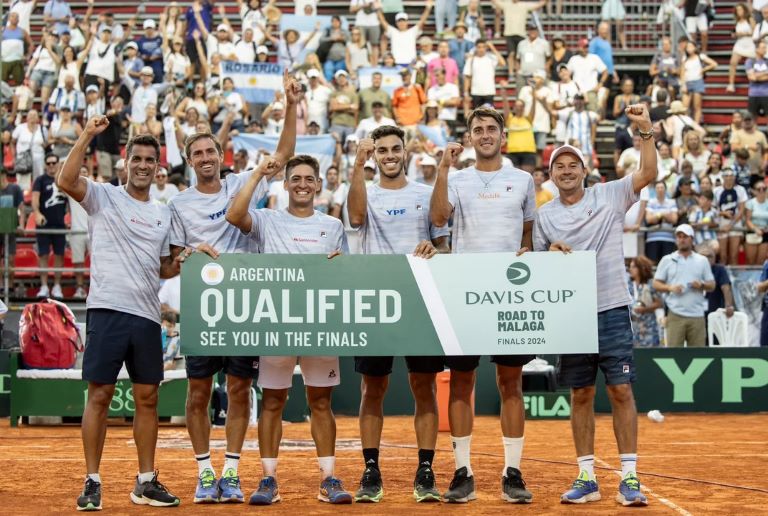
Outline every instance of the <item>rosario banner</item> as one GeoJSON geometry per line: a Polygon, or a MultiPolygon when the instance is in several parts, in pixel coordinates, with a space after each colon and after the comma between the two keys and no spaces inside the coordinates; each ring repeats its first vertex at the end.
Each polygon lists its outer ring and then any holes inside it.
{"type": "Polygon", "coordinates": [[[194,254],[183,265],[181,279],[181,352],[186,355],[316,355],[391,356],[597,353],[597,319],[595,253],[578,252],[567,255],[556,253],[528,253],[518,257],[510,253],[439,255],[429,260],[401,255],[338,256],[330,260],[320,255],[223,254],[215,261],[202,254],[194,254]]]}
{"type": "Polygon", "coordinates": [[[275,91],[282,91],[283,67],[275,63],[243,63],[232,61],[224,61],[222,64],[223,76],[232,78],[236,91],[242,95],[246,102],[268,104],[275,100],[275,91]]]}

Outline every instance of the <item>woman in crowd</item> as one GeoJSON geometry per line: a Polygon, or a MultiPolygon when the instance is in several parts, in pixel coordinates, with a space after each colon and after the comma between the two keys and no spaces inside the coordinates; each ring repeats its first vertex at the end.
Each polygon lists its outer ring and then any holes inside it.
{"type": "Polygon", "coordinates": [[[265,36],[277,49],[278,64],[282,65],[285,69],[292,70],[299,64],[300,55],[307,45],[310,40],[316,35],[320,28],[319,21],[312,32],[304,38],[302,40],[298,31],[294,29],[286,29],[283,33],[281,38],[276,38],[264,28],[265,36]]]}
{"type": "Polygon", "coordinates": [[[59,109],[59,122],[57,128],[50,130],[51,142],[53,145],[53,154],[63,160],[68,154],[81,134],[83,130],[79,123],[73,118],[73,114],[69,106],[65,105],[59,109]]]}
{"type": "Polygon", "coordinates": [[[659,159],[658,160],[659,176],[657,179],[665,182],[668,191],[674,191],[677,185],[678,171],[678,161],[672,157],[670,145],[663,141],[658,143],[659,159]]]}
{"type": "Polygon", "coordinates": [[[667,113],[668,115],[662,124],[663,132],[665,136],[665,140],[671,144],[672,156],[676,159],[680,157],[683,151],[683,141],[684,132],[694,131],[703,137],[707,134],[704,128],[687,115],[687,110],[682,101],[677,100],[672,102],[667,113]]]}
{"type": "Polygon", "coordinates": [[[658,347],[660,343],[660,336],[655,311],[662,307],[662,301],[652,285],[653,281],[653,264],[647,257],[639,256],[631,260],[629,267],[629,288],[633,301],[631,316],[633,331],[633,342],[635,347],[658,347]]]}
{"type": "Polygon", "coordinates": [[[714,192],[714,186],[712,180],[707,176],[700,179],[699,190],[700,193],[709,192],[714,192]]]}
{"type": "Polygon", "coordinates": [[[346,46],[346,56],[345,58],[347,70],[349,71],[351,79],[357,80],[357,72],[360,68],[374,66],[376,63],[372,60],[371,45],[366,41],[360,28],[355,27],[351,31],[351,39],[346,46]]]}
{"type": "Polygon", "coordinates": [[[746,202],[746,218],[745,216],[747,230],[751,232],[747,234],[745,248],[747,263],[749,265],[755,265],[762,264],[768,257],[768,201],[766,193],[768,186],[764,181],[759,181],[753,188],[754,197],[746,202]]]}
{"type": "Polygon", "coordinates": [[[624,28],[624,20],[626,17],[626,12],[623,4],[621,0],[604,0],[601,9],[601,19],[608,23],[615,22],[616,29],[621,47],[622,50],[627,50],[626,36],[624,28]]]}
{"type": "Polygon", "coordinates": [[[151,103],[146,106],[146,120],[138,127],[138,134],[150,134],[159,140],[163,131],[163,125],[157,118],[157,107],[155,103],[151,103]]]}
{"type": "MultiPolygon", "coordinates": [[[[164,69],[165,73],[169,78],[177,92],[181,92],[186,88],[187,84],[191,79],[193,70],[192,65],[185,52],[184,41],[180,36],[176,36],[171,40],[171,47],[168,49],[168,39],[163,37],[164,69]]],[[[196,39],[199,40],[198,34],[196,39]]]]}
{"type": "Polygon", "coordinates": [[[177,2],[174,1],[167,5],[164,9],[160,16],[159,30],[165,39],[171,40],[178,35],[182,35],[184,20],[181,11],[177,2]]]}
{"type": "Polygon", "coordinates": [[[321,49],[325,50],[323,69],[326,80],[330,82],[333,78],[335,73],[340,70],[346,70],[346,64],[345,60],[347,52],[347,43],[349,40],[349,34],[346,30],[342,28],[341,19],[337,14],[331,17],[331,23],[330,27],[326,28],[320,40],[320,48],[317,49],[319,53],[321,49]]]}
{"type": "Polygon", "coordinates": [[[186,111],[190,108],[195,108],[199,115],[201,120],[208,121],[209,117],[209,101],[206,94],[205,84],[202,82],[197,82],[194,86],[192,95],[184,98],[179,104],[176,109],[176,116],[181,119],[185,116],[186,111]]]}
{"type": "Polygon", "coordinates": [[[721,154],[717,152],[711,152],[706,169],[699,174],[699,180],[701,181],[704,177],[708,177],[711,181],[714,187],[722,186],[722,173],[723,158],[721,154]]]}
{"type": "Polygon", "coordinates": [[[536,147],[533,126],[537,102],[532,102],[530,112],[525,115],[525,103],[517,98],[510,110],[507,88],[508,84],[506,80],[501,80],[500,85],[502,97],[503,112],[506,123],[507,137],[507,153],[514,166],[530,172],[534,170],[536,163],[536,147]]]}
{"type": "Polygon", "coordinates": [[[568,49],[562,35],[558,33],[553,36],[552,43],[552,54],[550,62],[550,77],[551,81],[556,82],[560,81],[559,72],[558,67],[562,64],[568,65],[567,64],[571,57],[573,57],[573,53],[568,49]]]}
{"type": "Polygon", "coordinates": [[[722,171],[723,186],[714,188],[714,205],[717,209],[721,222],[718,238],[720,249],[720,263],[724,265],[737,265],[739,249],[743,238],[743,220],[745,213],[745,206],[748,196],[746,190],[741,186],[736,184],[736,175],[732,169],[726,169],[722,171]]]}
{"type": "Polygon", "coordinates": [[[434,147],[445,147],[450,138],[450,129],[444,120],[439,119],[439,105],[436,100],[431,100],[426,103],[425,108],[424,117],[422,123],[427,127],[432,129],[428,135],[424,135],[430,144],[430,149],[434,147]]]}
{"type": "Polygon", "coordinates": [[[56,37],[44,29],[42,37],[42,43],[34,52],[31,60],[27,66],[27,79],[35,97],[40,90],[41,106],[47,106],[50,95],[58,80],[58,67],[57,60],[54,56],[58,57],[54,48],[56,41],[56,37]]]}
{"type": "Polygon", "coordinates": [[[17,174],[17,183],[24,190],[29,190],[33,180],[42,174],[44,169],[45,149],[47,145],[47,133],[41,125],[39,114],[36,110],[32,109],[27,112],[25,123],[20,124],[13,130],[12,139],[15,145],[15,152],[17,163],[18,164],[21,154],[31,150],[32,169],[31,173],[17,174]]]}
{"type": "Polygon", "coordinates": [[[694,131],[688,130],[684,137],[684,141],[682,159],[690,162],[693,167],[694,174],[699,177],[703,174],[707,167],[710,159],[711,153],[704,145],[702,141],[702,137],[694,131]]]}
{"type": "Polygon", "coordinates": [[[465,39],[474,43],[478,39],[484,38],[485,28],[485,24],[482,7],[480,4],[479,0],[469,0],[466,11],[462,14],[461,21],[466,25],[467,31],[465,35],[465,39]]]}
{"type": "Polygon", "coordinates": [[[81,91],[80,79],[82,67],[86,57],[86,52],[81,52],[78,56],[75,52],[75,48],[68,46],[62,50],[61,58],[55,52],[52,56],[59,66],[57,87],[62,88],[65,86],[65,81],[67,76],[71,76],[75,78],[74,87],[76,90],[81,91]]]}
{"type": "Polygon", "coordinates": [[[734,16],[735,26],[733,34],[735,41],[729,64],[729,81],[725,92],[735,92],[735,78],[737,67],[742,59],[755,58],[755,43],[752,38],[755,26],[755,20],[753,19],[751,9],[749,5],[745,3],[739,3],[734,8],[734,16]]]}
{"type": "Polygon", "coordinates": [[[692,117],[697,124],[702,123],[702,97],[705,91],[705,83],[704,79],[706,74],[717,67],[717,63],[699,50],[696,44],[692,42],[687,42],[685,49],[685,55],[681,69],[681,91],[683,94],[683,101],[685,105],[692,113],[692,117]]]}

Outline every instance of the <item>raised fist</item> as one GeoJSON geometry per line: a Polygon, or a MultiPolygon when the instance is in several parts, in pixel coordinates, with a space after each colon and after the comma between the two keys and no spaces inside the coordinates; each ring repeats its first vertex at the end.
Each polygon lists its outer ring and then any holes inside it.
{"type": "Polygon", "coordinates": [[[101,115],[97,115],[90,118],[87,122],[84,130],[90,137],[94,137],[99,134],[105,131],[109,125],[109,121],[106,116],[101,115]]]}
{"type": "Polygon", "coordinates": [[[375,149],[375,145],[372,138],[364,138],[359,141],[356,156],[355,165],[361,167],[372,157],[375,149]]]}
{"type": "Polygon", "coordinates": [[[456,164],[460,155],[461,155],[465,148],[461,144],[454,142],[449,142],[446,146],[441,160],[439,166],[440,170],[447,170],[456,164]]]}

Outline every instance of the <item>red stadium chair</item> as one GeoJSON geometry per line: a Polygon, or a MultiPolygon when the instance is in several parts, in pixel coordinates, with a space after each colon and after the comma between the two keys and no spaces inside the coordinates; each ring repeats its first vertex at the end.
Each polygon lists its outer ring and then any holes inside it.
{"type": "MultiPolygon", "coordinates": [[[[34,249],[28,248],[17,248],[16,254],[14,260],[14,267],[33,267],[37,268],[39,266],[38,261],[38,256],[34,249]]],[[[34,278],[38,275],[34,272],[28,271],[21,271],[17,272],[14,272],[14,279],[27,279],[34,278]]]]}
{"type": "Polygon", "coordinates": [[[28,230],[35,230],[36,228],[36,222],[35,217],[32,213],[27,219],[26,221],[26,225],[25,229],[28,230]]]}

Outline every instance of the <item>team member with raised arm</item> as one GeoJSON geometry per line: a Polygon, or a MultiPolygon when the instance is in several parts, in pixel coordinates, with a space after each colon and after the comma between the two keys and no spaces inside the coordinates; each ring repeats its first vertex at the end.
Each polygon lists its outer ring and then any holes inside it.
{"type": "MultiPolygon", "coordinates": [[[[432,224],[429,214],[429,204],[433,187],[408,181],[405,174],[406,155],[404,131],[391,125],[375,128],[370,138],[362,139],[358,145],[354,172],[347,200],[349,219],[352,226],[360,228],[363,254],[411,254],[420,258],[430,258],[439,251],[447,252],[447,227],[437,227],[432,224]],[[371,157],[376,161],[379,171],[379,183],[366,188],[364,166],[371,157]]],[[[378,460],[383,421],[383,403],[393,365],[393,357],[364,357],[355,357],[355,370],[362,375],[359,419],[365,469],[355,499],[359,502],[379,502],[384,493],[378,460]]],[[[438,428],[436,392],[436,373],[443,371],[443,357],[414,356],[405,358],[409,373],[409,381],[415,401],[415,414],[414,423],[418,448],[418,462],[413,493],[417,502],[440,501],[432,468],[438,428]]]]}
{"type": "Polygon", "coordinates": [[[647,505],[647,498],[641,491],[636,473],[637,453],[637,414],[631,385],[636,375],[633,359],[633,337],[629,308],[632,303],[626,280],[622,241],[625,212],[638,200],[640,191],[654,180],[657,174],[657,152],[654,144],[652,124],[646,105],[638,104],[627,107],[625,112],[642,139],[640,165],[637,171],[620,179],[585,188],[584,184],[587,173],[586,161],[580,150],[569,145],[557,148],[551,156],[550,175],[559,192],[559,196],[539,208],[536,215],[534,250],[539,251],[554,251],[589,250],[596,251],[598,322],[598,355],[561,355],[558,367],[558,384],[570,386],[572,403],[571,424],[580,472],[571,489],[561,496],[562,503],[585,503],[601,499],[594,471],[594,411],[595,381],[599,368],[605,377],[606,389],[613,409],[613,425],[620,455],[622,474],[617,501],[623,505],[647,505]]]}

